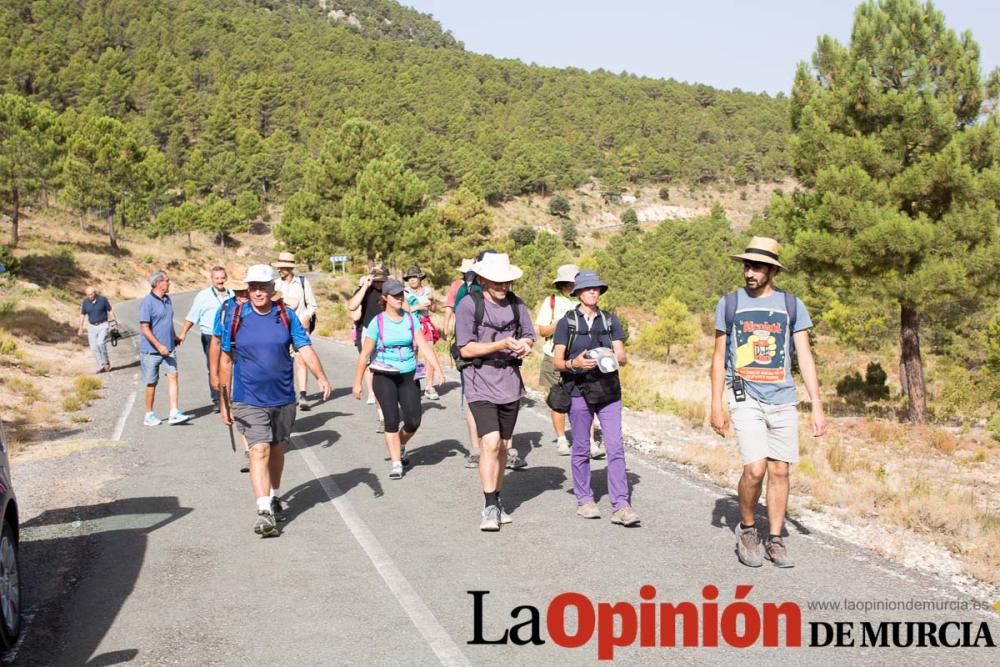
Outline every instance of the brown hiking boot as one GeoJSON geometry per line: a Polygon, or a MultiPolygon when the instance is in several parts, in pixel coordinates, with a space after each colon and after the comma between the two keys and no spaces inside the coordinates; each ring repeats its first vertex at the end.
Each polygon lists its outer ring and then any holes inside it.
{"type": "Polygon", "coordinates": [[[763,563],[761,541],[755,527],[742,529],[738,523],[734,530],[737,540],[736,549],[739,561],[745,565],[752,567],[760,567],[763,563]]]}
{"type": "Polygon", "coordinates": [[[765,557],[773,562],[776,567],[783,568],[789,568],[794,567],[794,562],[789,555],[781,537],[770,537],[764,546],[765,557]]]}

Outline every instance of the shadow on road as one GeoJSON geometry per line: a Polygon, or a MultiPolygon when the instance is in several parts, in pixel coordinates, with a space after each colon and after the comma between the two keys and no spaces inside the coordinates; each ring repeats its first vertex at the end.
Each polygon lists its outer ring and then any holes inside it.
{"type": "Polygon", "coordinates": [[[567,481],[567,475],[564,469],[551,466],[529,467],[520,470],[509,472],[505,479],[502,492],[504,509],[511,513],[515,511],[523,504],[549,491],[557,491],[563,488],[567,481]]]}
{"type": "MultiPolygon", "coordinates": [[[[716,500],[712,514],[711,523],[713,527],[722,528],[732,531],[740,520],[738,496],[731,494],[716,500]]],[[[810,530],[796,520],[786,516],[784,528],[782,534],[788,537],[788,525],[793,526],[799,534],[806,535],[812,534],[810,530]]],[[[764,530],[760,527],[768,525],[766,508],[758,504],[755,513],[755,521],[759,531],[763,536],[764,530]]]]}
{"type": "Polygon", "coordinates": [[[455,439],[449,439],[430,444],[413,447],[408,446],[407,450],[409,454],[413,468],[410,472],[422,466],[430,466],[438,464],[448,459],[464,456],[466,451],[464,445],[455,439]]]}
{"type": "Polygon", "coordinates": [[[304,416],[301,410],[297,414],[294,426],[295,433],[305,433],[313,430],[325,425],[329,421],[337,417],[350,416],[350,414],[336,411],[331,411],[312,413],[308,413],[308,416],[304,416]]]}
{"type": "Polygon", "coordinates": [[[49,510],[22,524],[20,552],[23,591],[27,608],[35,608],[36,613],[17,656],[18,664],[77,665],[96,667],[130,661],[138,656],[138,649],[122,648],[91,657],[133,590],[144,561],[149,534],[187,515],[193,509],[180,506],[177,497],[143,497],[124,499],[95,505],[49,510]],[[80,579],[67,579],[67,572],[80,572],[80,579]],[[81,595],[71,595],[79,586],[81,595]]]}
{"type": "Polygon", "coordinates": [[[437,393],[442,397],[446,395],[452,391],[461,387],[461,383],[456,381],[447,381],[436,387],[437,393]]]}
{"type": "Polygon", "coordinates": [[[338,497],[355,487],[363,484],[369,487],[375,497],[380,497],[384,494],[381,484],[377,476],[368,468],[357,468],[341,473],[331,474],[326,477],[311,479],[293,488],[285,493],[282,499],[286,504],[284,528],[293,522],[297,517],[318,505],[328,502],[332,499],[323,485],[324,479],[338,497]]]}
{"type": "Polygon", "coordinates": [[[340,433],[332,430],[314,430],[306,433],[301,433],[295,436],[296,441],[294,449],[302,449],[307,447],[320,446],[324,448],[330,447],[340,440],[340,433]]]}
{"type": "Polygon", "coordinates": [[[531,432],[515,433],[512,439],[512,448],[518,452],[519,456],[527,461],[533,449],[541,446],[542,433],[537,431],[529,431],[531,432]]]}

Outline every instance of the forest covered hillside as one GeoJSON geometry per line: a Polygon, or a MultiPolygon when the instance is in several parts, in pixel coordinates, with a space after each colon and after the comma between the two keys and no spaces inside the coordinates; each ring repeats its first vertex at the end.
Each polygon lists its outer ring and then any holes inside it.
{"type": "Polygon", "coordinates": [[[491,203],[526,192],[539,193],[571,187],[596,175],[609,190],[644,181],[776,180],[790,172],[786,151],[789,122],[787,99],[626,75],[546,68],[468,53],[431,18],[387,1],[101,0],[18,0],[0,5],[0,91],[17,93],[61,112],[110,117],[124,122],[142,145],[159,150],[175,173],[175,180],[229,199],[246,190],[270,200],[281,200],[301,187],[303,156],[318,153],[326,135],[352,117],[364,118],[382,130],[387,143],[399,146],[407,164],[439,195],[474,174],[484,197],[491,203]]]}

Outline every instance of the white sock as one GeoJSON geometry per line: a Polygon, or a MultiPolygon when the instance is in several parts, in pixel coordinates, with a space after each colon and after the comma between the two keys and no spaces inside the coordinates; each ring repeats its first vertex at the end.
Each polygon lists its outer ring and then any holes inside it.
{"type": "Polygon", "coordinates": [[[270,512],[271,508],[271,500],[270,496],[266,496],[257,498],[257,506],[259,511],[265,511],[270,512]]]}
{"type": "Polygon", "coordinates": [[[270,493],[271,497],[279,497],[280,499],[281,494],[280,489],[272,487],[270,493]]]}

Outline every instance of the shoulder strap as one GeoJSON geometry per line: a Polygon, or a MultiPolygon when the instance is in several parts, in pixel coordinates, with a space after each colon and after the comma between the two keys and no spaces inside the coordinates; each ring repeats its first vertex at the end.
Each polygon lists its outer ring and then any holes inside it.
{"type": "Polygon", "coordinates": [[[797,316],[797,300],[794,295],[786,291],[782,290],[787,315],[789,319],[788,330],[789,352],[793,362],[795,359],[795,346],[794,339],[795,327],[797,316]]]}
{"type": "Polygon", "coordinates": [[[484,319],[485,313],[485,298],[482,292],[478,292],[470,291],[467,296],[473,299],[475,308],[474,313],[474,336],[478,341],[479,335],[479,329],[484,319]]]}
{"type": "Polygon", "coordinates": [[[575,342],[577,335],[578,324],[576,310],[572,309],[573,319],[571,322],[569,317],[570,313],[568,311],[564,316],[567,322],[567,328],[569,336],[564,352],[563,359],[566,360],[575,342]]]}
{"type": "Polygon", "coordinates": [[[550,296],[550,300],[551,318],[554,319],[556,297],[555,293],[550,296]]]}
{"type": "Polygon", "coordinates": [[[379,312],[376,317],[377,323],[377,330],[378,334],[376,342],[379,349],[384,349],[384,345],[383,341],[384,337],[383,330],[383,320],[384,312],[379,312]]]}
{"type": "Polygon", "coordinates": [[[513,292],[509,290],[507,296],[512,311],[514,330],[514,338],[518,339],[521,338],[522,334],[520,311],[519,307],[522,302],[513,292]]]}
{"type": "Polygon", "coordinates": [[[279,301],[277,305],[277,318],[283,323],[286,329],[290,334],[290,320],[284,303],[279,301]]]}
{"type": "Polygon", "coordinates": [[[235,345],[236,335],[241,323],[243,306],[237,302],[234,302],[234,310],[232,319],[230,325],[230,343],[235,345]]]}
{"type": "Polygon", "coordinates": [[[298,277],[302,288],[303,294],[303,304],[308,305],[306,301],[306,296],[305,277],[301,273],[298,277]]]}

